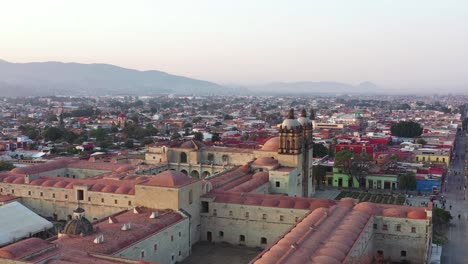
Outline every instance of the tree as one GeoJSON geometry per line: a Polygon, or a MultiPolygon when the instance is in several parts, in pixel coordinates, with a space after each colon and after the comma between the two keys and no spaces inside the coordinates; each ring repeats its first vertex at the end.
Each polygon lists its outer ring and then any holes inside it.
{"type": "Polygon", "coordinates": [[[400,189],[408,191],[408,190],[412,190],[416,189],[416,183],[417,185],[415,173],[413,172],[407,172],[399,177],[399,185],[400,189]]]}
{"type": "Polygon", "coordinates": [[[171,136],[171,140],[177,140],[181,138],[181,135],[176,131],[174,131],[171,136]]]}
{"type": "Polygon", "coordinates": [[[132,139],[127,139],[124,144],[125,147],[128,148],[132,148],[134,147],[134,143],[132,139]]]}
{"type": "Polygon", "coordinates": [[[54,127],[50,127],[46,129],[44,135],[45,140],[49,141],[53,141],[53,142],[58,140],[58,139],[62,138],[63,134],[63,132],[61,129],[54,127]]]}
{"type": "Polygon", "coordinates": [[[396,173],[398,170],[398,162],[402,160],[401,159],[399,156],[395,155],[387,155],[384,160],[383,162],[382,169],[387,173],[396,173]]]}
{"type": "Polygon", "coordinates": [[[391,130],[392,135],[395,136],[399,137],[412,138],[417,137],[421,135],[423,131],[423,129],[420,124],[412,121],[401,121],[396,124],[392,125],[391,130]]]}
{"type": "Polygon", "coordinates": [[[416,143],[418,144],[425,145],[427,144],[427,141],[422,138],[418,138],[420,139],[417,139],[416,143]]]}
{"type": "Polygon", "coordinates": [[[15,169],[15,167],[12,163],[4,161],[0,161],[0,171],[9,171],[13,169],[14,167],[15,169]]]}
{"type": "Polygon", "coordinates": [[[328,151],[328,149],[322,144],[313,143],[313,157],[317,157],[321,158],[329,154],[328,151]]]}
{"type": "Polygon", "coordinates": [[[219,134],[219,133],[216,132],[212,134],[212,142],[216,142],[221,140],[221,138],[219,134]]]}
{"type": "Polygon", "coordinates": [[[194,135],[194,140],[197,141],[203,141],[204,139],[203,133],[199,132],[195,132],[194,135]]]}
{"type": "Polygon", "coordinates": [[[450,212],[444,210],[440,208],[433,208],[433,242],[438,245],[441,245],[447,242],[448,240],[445,234],[448,230],[451,218],[452,219],[453,218],[450,212]]]}
{"type": "MultiPolygon", "coordinates": [[[[336,154],[335,159],[335,167],[341,168],[350,178],[355,179],[363,188],[365,185],[365,179],[372,165],[372,163],[367,155],[362,155],[354,154],[354,152],[346,150],[342,150],[336,154]]],[[[354,180],[353,179],[352,184],[354,185],[354,180]]],[[[358,185],[353,187],[359,187],[358,185]]]]}
{"type": "Polygon", "coordinates": [[[226,120],[232,120],[233,118],[234,117],[228,114],[225,114],[223,119],[226,120]]]}

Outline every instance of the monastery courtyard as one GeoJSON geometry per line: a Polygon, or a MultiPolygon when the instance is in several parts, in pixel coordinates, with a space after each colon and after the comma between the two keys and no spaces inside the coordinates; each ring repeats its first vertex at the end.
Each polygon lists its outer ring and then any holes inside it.
{"type": "Polygon", "coordinates": [[[227,264],[243,264],[248,263],[258,255],[262,250],[261,248],[253,248],[242,246],[238,246],[225,243],[221,243],[199,242],[193,246],[192,253],[188,258],[181,262],[181,264],[216,264],[220,263],[227,264]]]}

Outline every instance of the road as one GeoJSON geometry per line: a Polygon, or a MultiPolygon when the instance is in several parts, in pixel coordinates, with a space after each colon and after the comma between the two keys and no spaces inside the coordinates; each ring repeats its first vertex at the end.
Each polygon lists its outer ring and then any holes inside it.
{"type": "Polygon", "coordinates": [[[457,157],[452,162],[450,170],[448,174],[446,185],[443,189],[444,194],[447,198],[447,210],[450,204],[452,207],[450,211],[453,217],[453,219],[449,231],[447,235],[449,240],[447,244],[443,246],[442,253],[441,263],[446,264],[464,264],[468,263],[468,252],[467,248],[468,242],[468,202],[468,198],[464,186],[468,184],[466,176],[465,163],[465,156],[467,148],[467,138],[465,134],[457,137],[457,143],[454,151],[457,157]],[[460,214],[460,220],[458,217],[460,214]]]}

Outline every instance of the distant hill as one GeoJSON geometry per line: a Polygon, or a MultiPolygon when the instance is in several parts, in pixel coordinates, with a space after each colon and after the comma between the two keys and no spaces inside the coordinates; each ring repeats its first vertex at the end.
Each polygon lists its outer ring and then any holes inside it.
{"type": "Polygon", "coordinates": [[[272,94],[347,94],[378,93],[382,92],[382,89],[377,85],[370,82],[364,82],[357,85],[353,85],[344,83],[336,82],[312,82],[306,81],[304,82],[278,82],[272,83],[265,85],[253,87],[249,87],[252,91],[265,93],[272,94]]]}
{"type": "Polygon", "coordinates": [[[233,92],[233,90],[211,82],[193,79],[181,76],[172,75],[164,72],[156,71],[141,71],[129,69],[107,64],[88,64],[53,62],[11,63],[0,59],[0,96],[33,96],[56,95],[151,95],[164,93],[185,94],[224,94],[233,92]]]}

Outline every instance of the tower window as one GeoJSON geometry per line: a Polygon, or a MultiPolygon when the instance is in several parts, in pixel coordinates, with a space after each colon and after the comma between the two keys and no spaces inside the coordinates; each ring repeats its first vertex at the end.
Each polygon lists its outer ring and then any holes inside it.
{"type": "Polygon", "coordinates": [[[416,227],[412,227],[411,230],[412,233],[416,233],[416,227]]]}
{"type": "Polygon", "coordinates": [[[241,242],[245,242],[245,236],[244,235],[240,235],[239,237],[239,241],[241,242]]]}
{"type": "Polygon", "coordinates": [[[77,200],[84,200],[84,190],[77,190],[77,200]]]}
{"type": "Polygon", "coordinates": [[[276,187],[280,187],[280,182],[278,181],[276,181],[275,184],[276,187]]]}

